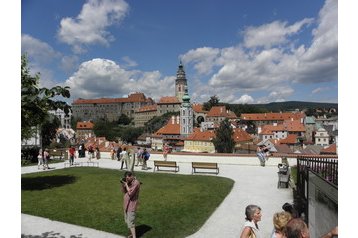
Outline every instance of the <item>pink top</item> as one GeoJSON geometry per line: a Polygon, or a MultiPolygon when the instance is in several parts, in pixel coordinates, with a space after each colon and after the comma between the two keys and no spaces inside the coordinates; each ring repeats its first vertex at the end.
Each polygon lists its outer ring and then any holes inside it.
{"type": "Polygon", "coordinates": [[[137,207],[139,195],[140,187],[140,182],[137,180],[133,180],[130,186],[129,187],[129,191],[126,191],[126,189],[123,185],[122,187],[122,191],[125,192],[123,202],[123,207],[125,212],[135,211],[137,207]]]}

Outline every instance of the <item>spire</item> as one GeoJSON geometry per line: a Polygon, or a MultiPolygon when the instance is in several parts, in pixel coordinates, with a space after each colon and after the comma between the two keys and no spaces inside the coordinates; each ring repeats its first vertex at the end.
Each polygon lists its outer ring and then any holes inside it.
{"type": "Polygon", "coordinates": [[[185,81],[186,83],[186,77],[184,69],[184,67],[181,60],[180,59],[180,63],[178,67],[177,73],[177,77],[176,81],[178,82],[179,81],[185,81]]]}

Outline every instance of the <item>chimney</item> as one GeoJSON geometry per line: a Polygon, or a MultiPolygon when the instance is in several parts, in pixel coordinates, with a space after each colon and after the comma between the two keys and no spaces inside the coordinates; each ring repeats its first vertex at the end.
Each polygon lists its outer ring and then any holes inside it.
{"type": "Polygon", "coordinates": [[[176,124],[179,124],[180,122],[180,117],[178,115],[176,118],[176,124]]]}
{"type": "Polygon", "coordinates": [[[175,124],[175,116],[173,114],[172,119],[172,123],[170,124],[175,124]]]}

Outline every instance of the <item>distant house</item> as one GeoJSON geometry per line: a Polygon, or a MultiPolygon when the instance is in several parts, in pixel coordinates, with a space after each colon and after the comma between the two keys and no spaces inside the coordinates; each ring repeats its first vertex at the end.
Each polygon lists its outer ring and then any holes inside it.
{"type": "MultiPolygon", "coordinates": [[[[197,129],[184,140],[184,151],[197,152],[202,152],[215,153],[215,147],[212,141],[216,136],[214,130],[207,130],[205,131],[197,129]]],[[[238,152],[242,150],[246,150],[246,144],[252,144],[253,139],[248,133],[239,128],[234,128],[232,137],[235,142],[235,147],[233,152],[238,152]]]]}
{"type": "Polygon", "coordinates": [[[286,120],[292,120],[290,119],[302,121],[305,116],[305,114],[300,112],[282,112],[280,113],[245,113],[241,114],[240,119],[241,122],[250,122],[254,123],[256,127],[258,127],[264,125],[268,125],[272,124],[277,123],[277,124],[282,123],[286,120]]]}
{"type": "Polygon", "coordinates": [[[204,152],[213,153],[215,152],[215,148],[213,142],[212,144],[212,139],[215,138],[215,131],[211,130],[202,131],[198,129],[195,129],[193,133],[188,136],[184,141],[184,151],[197,152],[204,152]]]}
{"type": "Polygon", "coordinates": [[[143,146],[147,146],[151,145],[151,138],[150,134],[146,133],[144,133],[138,137],[137,140],[137,144],[143,146]]]}
{"type": "Polygon", "coordinates": [[[233,112],[229,110],[227,110],[225,106],[215,106],[210,109],[206,116],[206,121],[209,122],[213,122],[217,124],[219,124],[226,119],[227,119],[230,121],[235,121],[237,118],[236,114],[233,112]]]}
{"type": "MultiPolygon", "coordinates": [[[[178,116],[172,116],[168,121],[168,123],[161,128],[156,132],[155,131],[154,136],[161,136],[162,138],[162,144],[169,143],[167,144],[173,148],[173,150],[179,151],[183,149],[183,138],[180,133],[180,117],[178,116]]],[[[161,145],[157,145],[157,149],[158,149],[163,146],[161,145]]],[[[153,146],[153,136],[152,138],[152,148],[153,146]]]]}
{"type": "Polygon", "coordinates": [[[77,122],[76,129],[76,137],[78,141],[85,140],[90,137],[94,136],[93,128],[95,124],[90,121],[84,121],[82,122],[77,122]]]}
{"type": "Polygon", "coordinates": [[[330,137],[328,133],[324,127],[319,127],[315,133],[315,145],[326,146],[328,146],[329,145],[330,137]]]}

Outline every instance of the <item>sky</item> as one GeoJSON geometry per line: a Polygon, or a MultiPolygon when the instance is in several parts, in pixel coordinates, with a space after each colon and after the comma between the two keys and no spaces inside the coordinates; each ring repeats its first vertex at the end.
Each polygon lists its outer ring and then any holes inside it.
{"type": "Polygon", "coordinates": [[[32,74],[40,72],[40,86],[51,87],[56,85],[69,86],[71,94],[70,103],[77,98],[125,97],[132,92],[141,92],[157,101],[163,96],[174,96],[174,84],[179,63],[182,61],[186,74],[191,102],[206,102],[215,94],[221,102],[234,103],[262,103],[288,101],[338,102],[338,0],[295,0],[291,1],[281,0],[260,1],[224,0],[168,1],[162,0],[142,1],[106,0],[75,1],[65,0],[21,0],[21,53],[27,53],[32,74]]]}

